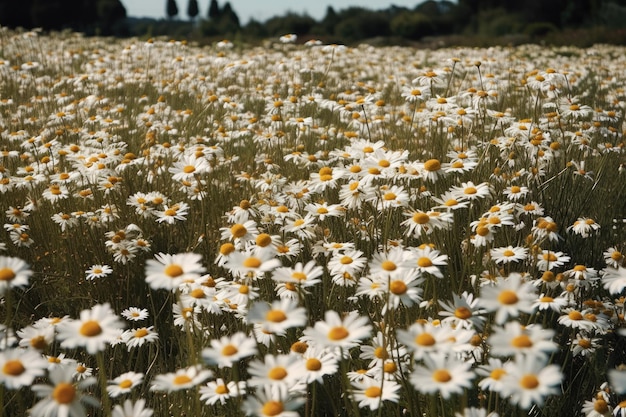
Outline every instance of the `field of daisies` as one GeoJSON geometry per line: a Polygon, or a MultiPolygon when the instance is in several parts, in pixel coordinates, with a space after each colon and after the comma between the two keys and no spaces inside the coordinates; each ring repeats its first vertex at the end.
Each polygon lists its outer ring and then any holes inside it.
{"type": "Polygon", "coordinates": [[[0,207],[4,222],[0,237],[0,408],[5,416],[59,417],[256,416],[626,416],[626,325],[624,321],[626,278],[626,152],[624,148],[626,57],[624,47],[601,45],[586,49],[521,46],[515,48],[418,50],[413,48],[329,45],[288,35],[260,46],[241,46],[225,40],[204,47],[167,39],[119,40],[0,29],[0,207]]]}

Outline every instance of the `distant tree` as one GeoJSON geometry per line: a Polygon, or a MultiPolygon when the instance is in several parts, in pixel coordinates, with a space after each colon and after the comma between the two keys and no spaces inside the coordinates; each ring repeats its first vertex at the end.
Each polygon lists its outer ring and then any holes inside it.
{"type": "Polygon", "coordinates": [[[197,0],[189,0],[187,10],[187,14],[192,21],[197,17],[199,13],[199,9],[197,0]]]}
{"type": "Polygon", "coordinates": [[[390,23],[390,29],[394,35],[413,40],[418,40],[425,36],[432,35],[434,31],[434,25],[431,19],[426,14],[416,12],[399,14],[392,19],[390,23]]]}
{"type": "Polygon", "coordinates": [[[218,3],[217,0],[211,0],[210,7],[209,5],[208,15],[209,19],[215,21],[219,20],[219,19],[221,15],[221,11],[218,3]]]}
{"type": "Polygon", "coordinates": [[[167,0],[166,9],[166,13],[169,19],[171,19],[178,15],[178,7],[175,0],[167,0]]]}
{"type": "Polygon", "coordinates": [[[336,12],[332,6],[328,6],[326,10],[326,14],[321,22],[321,26],[323,27],[325,34],[333,34],[335,26],[337,25],[340,20],[336,12]]]}
{"type": "Polygon", "coordinates": [[[235,12],[232,8],[230,2],[226,2],[220,13],[221,14],[221,18],[219,18],[223,21],[225,20],[238,28],[240,27],[240,23],[239,18],[235,12]]]}
{"type": "Polygon", "coordinates": [[[274,17],[267,20],[265,25],[270,36],[278,36],[292,33],[301,36],[310,33],[311,29],[316,23],[314,19],[307,15],[302,15],[290,12],[286,14],[287,15],[274,17]]]}
{"type": "Polygon", "coordinates": [[[98,0],[96,9],[98,26],[102,35],[120,34],[116,27],[117,23],[126,17],[126,10],[120,0],[98,0]]]}

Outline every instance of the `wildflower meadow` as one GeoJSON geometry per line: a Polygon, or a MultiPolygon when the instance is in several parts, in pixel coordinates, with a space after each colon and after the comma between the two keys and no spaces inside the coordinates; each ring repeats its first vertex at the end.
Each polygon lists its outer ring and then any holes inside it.
{"type": "Polygon", "coordinates": [[[176,40],[89,38],[69,32],[47,34],[0,29],[0,214],[4,219],[0,240],[0,408],[5,416],[59,417],[240,416],[431,416],[442,417],[531,416],[626,416],[626,328],[624,317],[626,278],[626,153],[624,147],[626,84],[626,49],[602,44],[587,49],[537,46],[435,49],[334,45],[287,35],[255,47],[226,40],[203,46],[176,40]]]}

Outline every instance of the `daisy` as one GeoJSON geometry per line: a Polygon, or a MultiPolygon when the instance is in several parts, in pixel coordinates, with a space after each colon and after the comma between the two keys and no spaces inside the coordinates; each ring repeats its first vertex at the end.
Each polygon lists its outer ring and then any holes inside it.
{"type": "Polygon", "coordinates": [[[169,254],[159,253],[152,259],[146,261],[145,273],[146,275],[145,279],[152,289],[156,290],[160,289],[164,289],[172,291],[178,289],[180,285],[186,282],[191,282],[199,278],[205,272],[205,268],[201,264],[201,255],[193,253],[169,254]]]}
{"type": "Polygon", "coordinates": [[[214,381],[210,381],[205,385],[200,387],[199,391],[200,395],[200,400],[211,406],[215,405],[218,401],[223,406],[230,398],[246,395],[246,381],[241,381],[237,382],[233,381],[226,383],[222,378],[218,378],[214,381]]]}
{"type": "Polygon", "coordinates": [[[475,376],[470,369],[472,365],[470,362],[464,362],[443,353],[432,353],[424,357],[424,365],[416,365],[410,376],[410,381],[415,389],[421,393],[426,394],[430,394],[439,393],[444,399],[448,399],[452,394],[460,394],[466,389],[471,388],[473,380],[475,376]]]}
{"type": "Polygon", "coordinates": [[[351,382],[354,401],[358,402],[359,409],[368,407],[371,410],[376,410],[381,407],[384,401],[398,402],[400,397],[398,392],[400,389],[400,385],[396,382],[392,380],[388,380],[382,381],[369,378],[363,378],[365,379],[351,382]]]}
{"type": "Polygon", "coordinates": [[[170,393],[174,391],[182,390],[191,388],[201,383],[213,374],[210,370],[203,369],[199,366],[192,366],[187,368],[179,369],[176,372],[157,375],[153,378],[152,383],[150,387],[150,391],[161,392],[166,392],[170,393]]]}
{"type": "Polygon", "coordinates": [[[282,283],[292,283],[306,288],[322,282],[320,278],[323,273],[323,268],[317,264],[313,259],[304,265],[300,262],[298,262],[292,267],[280,267],[275,269],[272,273],[272,279],[277,282],[282,283]]]}
{"type": "Polygon", "coordinates": [[[558,313],[564,308],[568,305],[568,301],[563,297],[558,297],[554,298],[546,295],[542,293],[536,300],[533,304],[533,308],[535,308],[540,311],[551,310],[558,313]]]}
{"type": "Polygon", "coordinates": [[[298,307],[297,303],[289,299],[281,299],[273,302],[271,305],[264,302],[256,302],[250,308],[247,317],[248,322],[261,325],[261,328],[277,335],[284,335],[287,329],[294,327],[300,327],[305,325],[307,321],[307,314],[306,309],[302,307],[298,307]]]}
{"type": "Polygon", "coordinates": [[[163,210],[155,210],[154,213],[156,217],[156,222],[160,223],[175,224],[177,220],[180,221],[185,221],[189,210],[189,205],[184,202],[180,202],[171,206],[165,205],[164,206],[163,210]]]}
{"type": "Polygon", "coordinates": [[[363,252],[358,250],[348,250],[342,253],[336,253],[330,260],[327,265],[331,275],[342,275],[346,273],[353,275],[360,273],[364,268],[368,260],[363,256],[363,252]]]}
{"type": "Polygon", "coordinates": [[[286,219],[284,226],[281,229],[282,232],[292,233],[296,235],[299,239],[304,240],[309,240],[315,237],[314,227],[315,223],[315,217],[307,213],[304,218],[299,217],[292,219],[286,219]]]}
{"type": "Polygon", "coordinates": [[[490,357],[487,364],[478,366],[476,370],[477,375],[485,377],[478,382],[478,387],[484,391],[501,392],[503,387],[502,377],[508,373],[513,365],[510,361],[504,362],[500,359],[490,357]]]}
{"type": "Polygon", "coordinates": [[[58,338],[61,342],[61,346],[65,348],[73,348],[81,346],[85,347],[89,354],[94,354],[103,350],[117,337],[119,329],[123,328],[124,324],[111,308],[109,303],[95,305],[89,310],[85,310],[81,311],[79,320],[66,320],[57,326],[58,332],[58,338]]]}
{"type": "Polygon", "coordinates": [[[129,352],[133,347],[138,347],[142,346],[147,343],[154,343],[159,340],[158,333],[153,330],[154,326],[145,327],[127,330],[122,333],[122,341],[126,344],[129,352]]]}
{"type": "Polygon", "coordinates": [[[421,164],[419,164],[418,169],[421,175],[426,181],[431,182],[435,182],[441,177],[445,176],[445,172],[442,168],[441,162],[437,159],[430,159],[421,164]]]}
{"type": "Polygon", "coordinates": [[[172,175],[172,180],[177,181],[192,180],[197,176],[211,171],[211,166],[204,156],[198,158],[193,155],[183,155],[180,159],[174,162],[173,166],[169,167],[168,170],[172,175]]]}
{"type": "Polygon", "coordinates": [[[486,320],[484,316],[486,310],[479,308],[480,300],[478,297],[474,298],[474,294],[464,291],[460,296],[455,293],[452,294],[453,299],[451,304],[441,300],[438,301],[443,310],[439,312],[439,316],[443,317],[441,324],[448,324],[452,327],[459,327],[467,329],[475,328],[481,330],[486,320]]]}
{"type": "Polygon", "coordinates": [[[243,223],[236,223],[230,227],[220,228],[222,240],[228,240],[233,242],[236,248],[243,248],[247,242],[254,241],[259,234],[256,222],[252,220],[248,220],[243,223]]]}
{"type": "Polygon", "coordinates": [[[624,266],[622,264],[624,260],[624,255],[614,247],[610,247],[603,253],[605,261],[608,267],[617,268],[620,266],[624,266]]]}
{"type": "Polygon", "coordinates": [[[588,337],[581,333],[577,333],[575,339],[571,341],[571,350],[574,356],[579,356],[577,355],[585,356],[590,355],[595,352],[600,345],[601,339],[588,337]]]}
{"type": "Polygon", "coordinates": [[[372,327],[369,323],[369,319],[360,315],[355,311],[350,312],[342,317],[336,312],[328,309],[325,313],[324,320],[316,322],[314,326],[305,329],[303,340],[313,345],[323,347],[347,350],[358,345],[360,340],[367,338],[370,334],[372,327]]]}
{"type": "Polygon", "coordinates": [[[513,274],[505,279],[500,279],[493,285],[488,285],[483,287],[481,293],[481,306],[488,312],[495,312],[495,324],[502,324],[510,317],[516,318],[522,313],[531,314],[534,310],[533,303],[536,298],[535,289],[532,283],[526,282],[520,274],[513,274]]]}
{"type": "Polygon", "coordinates": [[[9,390],[18,389],[22,387],[30,387],[35,378],[43,376],[46,372],[48,364],[47,360],[37,351],[33,349],[10,348],[0,352],[0,383],[9,390]]]}
{"type": "Polygon", "coordinates": [[[230,336],[224,336],[219,339],[211,339],[210,346],[202,351],[202,358],[209,364],[216,365],[220,368],[231,367],[242,359],[257,353],[257,345],[255,339],[242,332],[237,332],[230,336]]]}
{"type": "Polygon", "coordinates": [[[499,265],[502,264],[507,264],[513,262],[520,262],[525,260],[528,254],[528,249],[521,247],[506,246],[508,247],[504,247],[494,248],[490,250],[490,254],[495,263],[499,265]]]}
{"type": "Polygon", "coordinates": [[[76,380],[83,380],[87,378],[92,376],[93,372],[93,368],[85,366],[87,365],[79,361],[76,366],[75,369],[73,376],[76,380]]]}
{"type": "Polygon", "coordinates": [[[546,271],[563,266],[572,259],[567,255],[562,252],[558,251],[556,252],[548,250],[544,250],[539,254],[537,256],[537,268],[541,271],[546,271]]]}
{"type": "Polygon", "coordinates": [[[534,405],[539,406],[543,405],[545,398],[550,395],[560,393],[560,388],[563,376],[557,365],[545,363],[547,359],[530,356],[521,356],[516,359],[515,364],[506,375],[503,376],[503,387],[502,394],[508,397],[511,404],[517,405],[523,409],[528,410],[534,405]]]}
{"type": "Polygon", "coordinates": [[[530,192],[529,188],[525,186],[512,185],[505,189],[503,193],[510,201],[517,201],[522,199],[530,192]]]}
{"type": "Polygon", "coordinates": [[[377,203],[377,209],[382,210],[390,208],[403,207],[407,206],[409,202],[409,195],[402,186],[391,186],[383,185],[378,189],[377,194],[375,198],[377,203]]]}
{"type": "Polygon", "coordinates": [[[21,288],[27,286],[29,282],[29,279],[33,272],[27,263],[21,259],[14,257],[0,256],[0,296],[2,296],[6,293],[8,289],[15,288],[21,288]]]}
{"type": "Polygon", "coordinates": [[[590,218],[586,218],[578,218],[572,225],[567,228],[567,230],[579,235],[584,238],[588,237],[593,233],[600,229],[600,225],[590,218]]]}
{"type": "Polygon", "coordinates": [[[258,253],[249,248],[242,251],[236,251],[230,254],[224,265],[234,276],[244,279],[250,279],[254,280],[265,275],[265,273],[270,272],[281,265],[280,260],[276,259],[272,253],[266,251],[258,253]]]}
{"type": "Polygon", "coordinates": [[[135,307],[129,307],[121,312],[122,317],[130,321],[142,321],[148,318],[149,314],[147,309],[142,309],[135,307]]]}
{"type": "Polygon", "coordinates": [[[410,268],[421,274],[429,274],[439,278],[443,278],[443,274],[440,269],[441,267],[446,266],[448,257],[444,254],[440,254],[440,251],[434,249],[428,245],[423,246],[425,247],[412,248],[407,256],[403,266],[410,268]]]}
{"type": "Polygon", "coordinates": [[[518,321],[509,321],[502,327],[495,326],[487,341],[491,348],[492,356],[503,357],[519,355],[524,355],[547,358],[552,353],[558,349],[558,345],[552,340],[555,334],[554,330],[550,329],[545,329],[538,325],[521,326],[518,321]]]}
{"type": "Polygon", "coordinates": [[[139,399],[134,403],[128,399],[124,401],[123,405],[115,405],[112,411],[112,417],[153,417],[153,410],[145,407],[145,399],[139,399]]]}
{"type": "Polygon", "coordinates": [[[256,391],[254,395],[249,395],[245,400],[242,407],[243,412],[247,415],[251,415],[259,417],[300,417],[298,410],[306,401],[302,398],[293,396],[285,389],[277,388],[268,386],[264,386],[256,391]]]}
{"type": "Polygon", "coordinates": [[[387,302],[383,308],[383,314],[389,308],[395,309],[402,305],[409,307],[415,304],[419,304],[422,300],[423,289],[420,285],[424,282],[424,278],[418,277],[418,273],[407,273],[404,275],[400,275],[395,278],[389,278],[385,279],[380,276],[378,279],[380,287],[387,289],[387,302]]]}
{"type": "Polygon", "coordinates": [[[25,348],[31,348],[41,352],[45,351],[54,341],[55,334],[55,330],[53,326],[31,325],[33,326],[28,326],[17,331],[17,335],[19,338],[19,346],[25,348]]]}
{"type": "Polygon", "coordinates": [[[96,382],[95,378],[91,377],[74,384],[73,380],[74,367],[61,365],[49,371],[49,378],[52,385],[42,384],[37,384],[31,387],[36,396],[43,398],[30,409],[30,416],[35,417],[61,416],[78,417],[87,415],[85,405],[88,405],[95,408],[99,408],[99,402],[93,397],[83,394],[83,390],[96,382]]]}
{"type": "Polygon", "coordinates": [[[472,201],[485,198],[491,195],[492,191],[489,183],[485,182],[479,184],[475,184],[471,181],[464,183],[459,186],[452,186],[451,191],[457,200],[466,201],[464,200],[472,201]]]}
{"type": "Polygon", "coordinates": [[[325,202],[323,203],[309,203],[304,207],[304,211],[312,216],[318,218],[320,222],[323,221],[328,217],[342,217],[345,213],[345,208],[338,204],[329,204],[325,202]]]}
{"type": "Polygon", "coordinates": [[[127,372],[120,375],[112,380],[108,381],[108,384],[106,388],[107,392],[111,398],[117,397],[123,394],[129,393],[133,388],[139,385],[143,382],[144,375],[143,373],[127,372]]]}
{"type": "Polygon", "coordinates": [[[612,408],[602,396],[603,395],[598,394],[597,398],[592,398],[592,401],[585,401],[585,402],[581,410],[582,413],[584,413],[585,417],[612,417],[612,408]]]}
{"type": "Polygon", "coordinates": [[[304,367],[301,379],[306,385],[316,381],[322,384],[324,375],[334,375],[338,369],[338,359],[336,355],[324,349],[317,347],[308,347],[304,353],[302,353],[302,358],[304,361],[304,367]]]}
{"type": "Polygon", "coordinates": [[[248,365],[247,370],[250,376],[248,380],[248,385],[254,387],[268,386],[271,387],[283,387],[286,389],[292,388],[299,380],[302,376],[302,359],[296,355],[288,354],[279,354],[275,355],[267,354],[262,361],[258,359],[251,361],[248,365]]]}
{"type": "Polygon", "coordinates": [[[90,268],[85,271],[86,277],[84,277],[88,280],[92,280],[101,278],[105,277],[109,275],[114,271],[109,265],[96,264],[91,266],[90,268]]]}
{"type": "Polygon", "coordinates": [[[397,340],[405,346],[408,351],[412,353],[415,360],[419,360],[423,359],[427,356],[438,352],[442,353],[451,351],[453,347],[453,339],[456,344],[455,333],[452,327],[436,326],[431,322],[415,322],[407,330],[397,329],[397,340]]]}

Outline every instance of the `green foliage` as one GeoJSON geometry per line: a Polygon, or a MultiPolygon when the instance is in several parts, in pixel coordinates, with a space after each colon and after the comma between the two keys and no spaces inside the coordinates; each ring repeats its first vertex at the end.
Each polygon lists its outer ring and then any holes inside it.
{"type": "Polygon", "coordinates": [[[434,32],[435,26],[431,19],[426,14],[415,12],[405,13],[399,14],[392,19],[390,23],[390,29],[392,34],[406,39],[417,40],[423,38],[421,37],[432,35],[434,32]]]}

